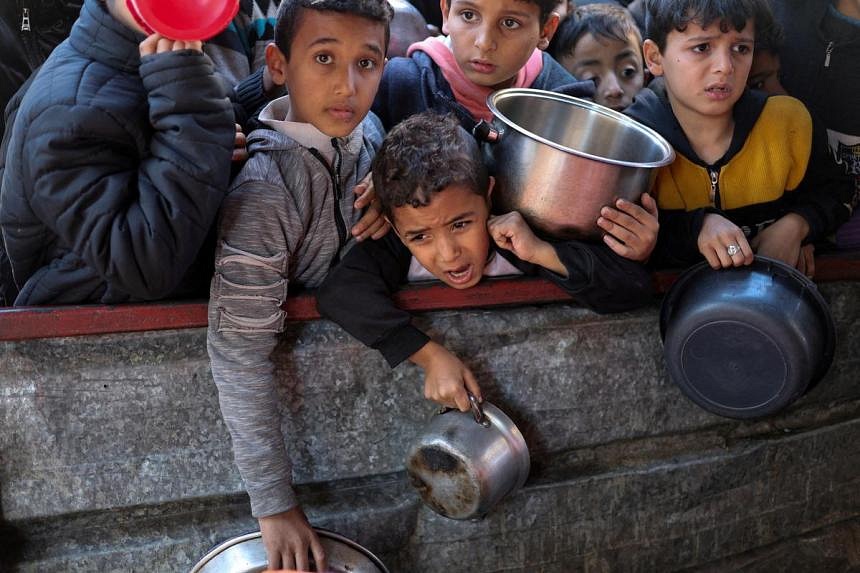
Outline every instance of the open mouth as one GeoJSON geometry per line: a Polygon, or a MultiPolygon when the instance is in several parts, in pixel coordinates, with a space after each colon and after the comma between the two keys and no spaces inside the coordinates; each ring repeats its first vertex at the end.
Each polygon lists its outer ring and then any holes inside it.
{"type": "Polygon", "coordinates": [[[456,285],[466,284],[471,280],[473,267],[470,263],[454,270],[444,271],[449,283],[456,285]]]}
{"type": "Polygon", "coordinates": [[[731,86],[725,85],[718,85],[716,86],[712,86],[705,89],[705,93],[711,97],[715,99],[723,99],[729,97],[733,91],[731,86]]]}

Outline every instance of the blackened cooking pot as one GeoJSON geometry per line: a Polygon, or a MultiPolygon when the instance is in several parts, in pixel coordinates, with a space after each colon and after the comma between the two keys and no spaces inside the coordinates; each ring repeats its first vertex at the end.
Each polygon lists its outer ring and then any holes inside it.
{"type": "Polygon", "coordinates": [[[479,403],[470,394],[471,412],[446,409],[433,416],[421,434],[412,444],[406,457],[406,468],[412,484],[418,491],[426,505],[441,515],[454,519],[470,519],[483,517],[504,497],[519,489],[526,481],[530,468],[530,455],[523,436],[511,419],[498,408],[488,402],[479,403]]]}
{"type": "Polygon", "coordinates": [[[670,377],[692,401],[712,413],[733,418],[752,418],[773,414],[790,404],[827,373],[833,358],[836,338],[834,322],[827,304],[814,283],[797,270],[781,262],[757,255],[752,265],[714,271],[706,262],[696,265],[684,273],[667,293],[661,309],[660,326],[665,358],[670,377]]]}
{"type": "Polygon", "coordinates": [[[671,163],[676,155],[668,142],[655,131],[616,111],[576,97],[536,89],[512,88],[493,92],[486,101],[494,116],[492,127],[482,124],[476,129],[476,136],[490,142],[491,156],[488,160],[497,183],[492,195],[496,212],[519,211],[532,227],[546,234],[561,238],[598,238],[604,233],[596,224],[601,208],[623,198],[634,202],[650,188],[657,168],[671,163]]]}

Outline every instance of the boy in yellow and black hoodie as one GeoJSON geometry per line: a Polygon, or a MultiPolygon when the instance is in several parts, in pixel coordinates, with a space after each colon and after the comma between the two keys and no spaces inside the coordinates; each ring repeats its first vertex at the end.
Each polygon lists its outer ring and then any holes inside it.
{"type": "Polygon", "coordinates": [[[767,0],[655,0],[648,2],[644,51],[646,64],[657,79],[639,94],[627,113],[662,134],[678,152],[676,162],[658,171],[653,192],[660,208],[660,235],[655,257],[663,266],[685,266],[705,258],[714,269],[751,264],[754,252],[781,260],[812,276],[813,269],[812,248],[802,248],[831,232],[850,215],[851,183],[826,154],[826,142],[813,128],[811,117],[801,102],[787,96],[768,96],[745,89],[756,37],[774,25],[767,0]]]}

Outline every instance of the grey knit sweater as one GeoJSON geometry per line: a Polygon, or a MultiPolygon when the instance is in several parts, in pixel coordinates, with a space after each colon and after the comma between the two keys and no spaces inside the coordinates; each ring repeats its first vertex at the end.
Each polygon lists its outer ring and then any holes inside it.
{"type": "Polygon", "coordinates": [[[355,210],[353,188],[369,171],[371,160],[384,135],[377,119],[371,115],[347,137],[333,140],[309,125],[281,121],[289,107],[289,96],[274,101],[261,113],[261,120],[273,128],[252,131],[248,143],[250,158],[234,182],[222,206],[209,309],[208,347],[213,377],[218,388],[222,414],[232,438],[235,459],[251,500],[252,515],[262,517],[286,511],[297,505],[292,487],[291,468],[277,402],[276,381],[270,356],[285,325],[286,314],[281,308],[286,298],[289,284],[315,288],[323,279],[333,262],[351,245],[349,230],[361,215],[355,210]]]}

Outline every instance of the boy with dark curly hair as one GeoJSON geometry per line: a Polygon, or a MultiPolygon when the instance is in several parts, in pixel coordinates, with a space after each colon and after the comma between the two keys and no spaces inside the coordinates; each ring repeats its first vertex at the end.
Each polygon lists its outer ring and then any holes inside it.
{"type": "Polygon", "coordinates": [[[424,396],[443,405],[469,410],[467,391],[480,398],[480,389],[470,369],[458,358],[413,325],[409,313],[396,307],[390,297],[406,281],[437,279],[454,288],[465,289],[475,286],[486,276],[509,275],[540,275],[560,285],[575,301],[598,312],[614,312],[632,309],[650,300],[650,278],[643,265],[615,254],[607,245],[573,241],[550,241],[536,236],[518,211],[491,218],[489,205],[494,182],[483,165],[476,141],[452,118],[427,112],[405,119],[388,134],[373,164],[373,178],[378,198],[395,234],[357,245],[328,276],[318,291],[318,310],[367,345],[380,351],[392,368],[407,359],[421,366],[425,372],[424,396]]]}
{"type": "Polygon", "coordinates": [[[647,3],[647,37],[643,46],[646,64],[657,79],[639,94],[627,113],[662,134],[673,146],[678,156],[672,164],[658,170],[653,192],[661,209],[658,254],[664,264],[681,267],[705,259],[715,269],[752,264],[754,253],[776,258],[811,276],[814,268],[810,250],[801,247],[827,235],[849,216],[851,192],[850,182],[832,161],[817,156],[827,151],[825,135],[815,130],[809,113],[801,102],[788,96],[773,96],[745,89],[757,38],[768,35],[775,22],[767,0],[652,0],[647,3]]]}

